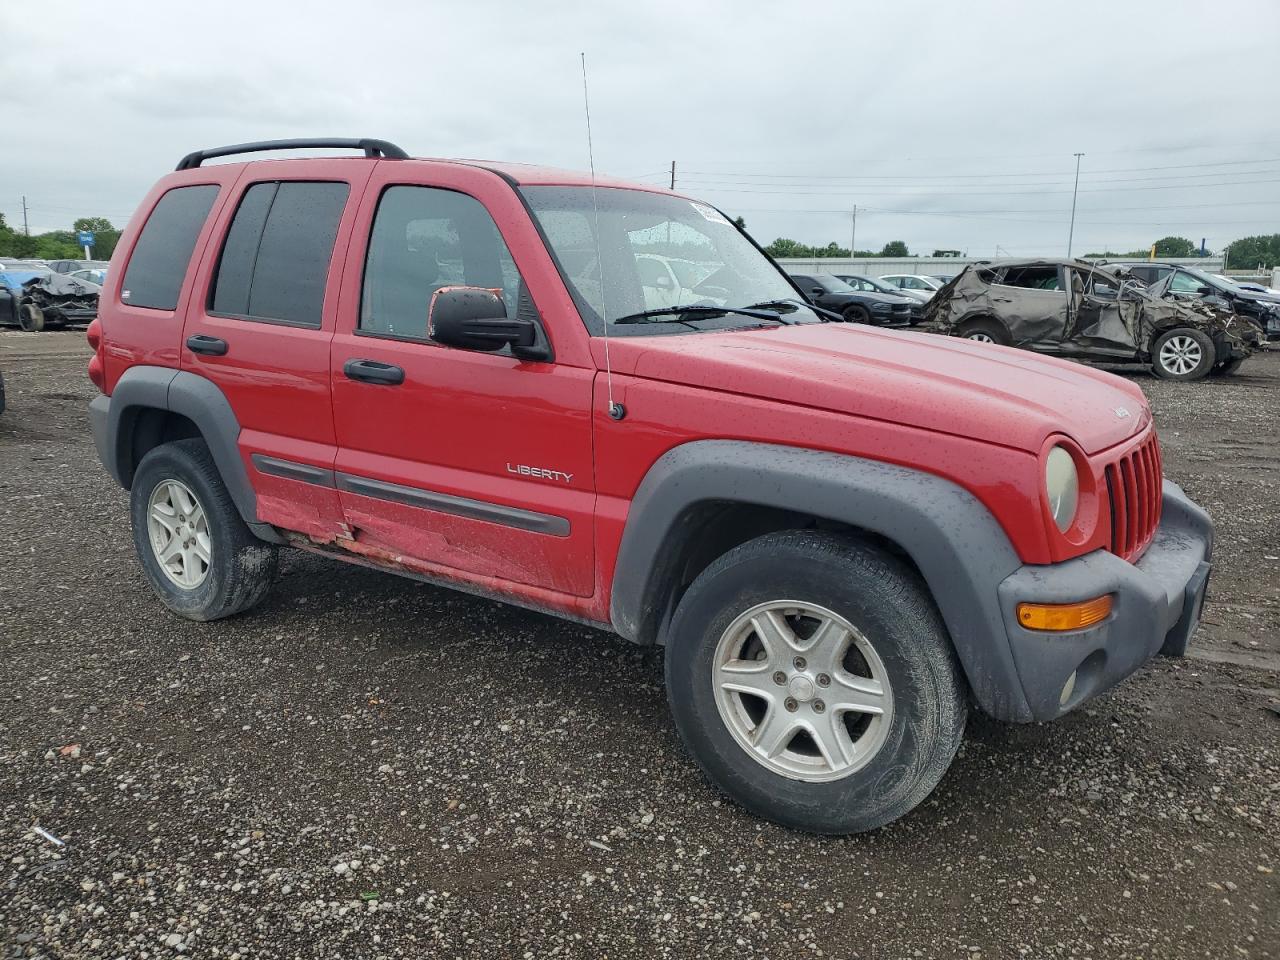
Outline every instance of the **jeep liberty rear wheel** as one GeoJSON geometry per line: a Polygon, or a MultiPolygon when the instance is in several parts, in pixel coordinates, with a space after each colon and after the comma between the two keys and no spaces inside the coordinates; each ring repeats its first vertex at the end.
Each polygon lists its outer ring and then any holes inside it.
{"type": "Polygon", "coordinates": [[[169,609],[192,620],[210,621],[244,611],[260,601],[273,582],[277,564],[277,548],[256,538],[243,521],[221,479],[205,442],[199,439],[186,439],[160,445],[144,455],[131,486],[131,519],[136,550],[151,586],[169,609]]]}
{"type": "Polygon", "coordinates": [[[961,336],[965,339],[977,342],[992,343],[1009,346],[1011,341],[1007,331],[999,322],[992,319],[982,318],[965,323],[961,329],[961,336]]]}
{"type": "Polygon", "coordinates": [[[666,654],[666,683],[676,725],[692,757],[715,785],[755,814],[788,826],[819,833],[841,834],[872,830],[899,818],[923,801],[940,781],[959,747],[967,717],[966,686],[940,616],[919,577],[898,559],[858,540],[815,531],[791,531],[759,537],[726,553],[696,578],[676,609],[666,654]]]}
{"type": "Polygon", "coordinates": [[[1198,380],[1206,376],[1216,363],[1216,350],[1210,337],[1202,331],[1192,328],[1175,328],[1158,335],[1151,348],[1153,372],[1161,378],[1182,381],[1198,380]]]}

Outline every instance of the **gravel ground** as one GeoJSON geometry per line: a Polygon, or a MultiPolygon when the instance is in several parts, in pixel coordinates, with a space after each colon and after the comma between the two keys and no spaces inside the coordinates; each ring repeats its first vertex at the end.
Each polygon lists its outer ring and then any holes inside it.
{"type": "Polygon", "coordinates": [[[0,334],[10,405],[0,423],[0,957],[632,957],[1055,958],[1280,957],[1280,429],[1280,353],[1254,359],[1231,381],[1184,385],[1135,377],[1154,402],[1170,474],[1217,517],[1219,537],[1211,599],[1190,659],[1156,662],[1118,690],[1055,724],[1009,727],[975,717],[959,758],[930,801],[903,821],[869,836],[823,840],[758,822],[717,797],[683,757],[665,708],[660,656],[589,629],[308,555],[286,554],[275,593],[249,616],[203,626],[169,616],[147,590],[131,551],[125,496],[101,471],[86,431],[85,349],[79,334],[0,334]]]}

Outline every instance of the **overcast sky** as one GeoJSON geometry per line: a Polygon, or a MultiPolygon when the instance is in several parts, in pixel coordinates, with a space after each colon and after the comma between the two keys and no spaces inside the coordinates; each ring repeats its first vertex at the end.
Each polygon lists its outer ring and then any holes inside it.
{"type": "Polygon", "coordinates": [[[956,2],[795,4],[740,2],[421,2],[85,3],[63,0],[53,12],[0,5],[0,108],[0,212],[20,228],[22,194],[28,199],[31,232],[67,227],[78,215],[102,215],[121,225],[152,182],[191,149],[248,140],[304,136],[371,136],[392,140],[416,156],[477,157],[587,168],[579,52],[587,52],[597,171],[662,183],[676,160],[677,188],[746,218],[749,231],[764,244],[781,235],[812,243],[848,243],[855,204],[859,249],[904,239],[914,253],[954,247],[973,255],[1065,254],[1076,151],[1083,151],[1074,251],[1135,249],[1171,232],[1219,247],[1237,237],[1280,230],[1280,2],[956,2]]]}

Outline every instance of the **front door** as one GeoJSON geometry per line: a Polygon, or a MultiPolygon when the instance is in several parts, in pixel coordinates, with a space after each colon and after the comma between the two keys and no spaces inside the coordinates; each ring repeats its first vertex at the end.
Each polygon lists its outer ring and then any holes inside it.
{"type": "MultiPolygon", "coordinates": [[[[590,413],[594,369],[557,362],[524,361],[504,351],[483,353],[440,346],[427,339],[427,309],[434,291],[452,284],[499,289],[510,316],[538,316],[537,308],[509,246],[481,199],[451,185],[445,172],[436,187],[395,181],[401,167],[386,163],[373,177],[353,237],[353,265],[364,273],[346,286],[331,361],[338,454],[334,473],[353,549],[392,562],[407,560],[445,577],[458,576],[502,593],[522,592],[511,583],[585,598],[594,592],[593,537],[594,489],[590,413]]],[[[495,178],[495,189],[511,190],[495,178]]]]}

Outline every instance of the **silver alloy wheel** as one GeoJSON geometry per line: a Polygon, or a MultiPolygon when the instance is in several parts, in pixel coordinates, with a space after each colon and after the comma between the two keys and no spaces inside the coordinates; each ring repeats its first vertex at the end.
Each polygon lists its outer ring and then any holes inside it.
{"type": "Polygon", "coordinates": [[[1185,375],[1196,369],[1204,358],[1200,344],[1192,337],[1180,335],[1171,337],[1162,344],[1159,354],[1159,362],[1164,369],[1176,375],[1185,375]]]}
{"type": "Polygon", "coordinates": [[[976,342],[989,343],[995,343],[994,338],[989,334],[983,331],[976,331],[966,335],[966,339],[976,342]]]}
{"type": "Polygon", "coordinates": [[[206,512],[189,487],[177,480],[168,479],[159,483],[152,491],[147,510],[149,542],[158,565],[172,583],[188,591],[199,587],[207,577],[212,556],[212,544],[206,512]]]}
{"type": "Polygon", "coordinates": [[[754,606],[735,618],[717,643],[713,664],[714,693],[720,716],[736,741],[756,760],[774,773],[805,782],[827,782],[847,776],[864,767],[884,745],[893,716],[893,699],[887,671],[869,640],[843,617],[814,603],[779,599],[754,606]]]}

